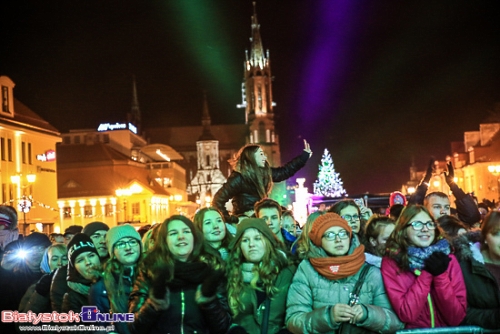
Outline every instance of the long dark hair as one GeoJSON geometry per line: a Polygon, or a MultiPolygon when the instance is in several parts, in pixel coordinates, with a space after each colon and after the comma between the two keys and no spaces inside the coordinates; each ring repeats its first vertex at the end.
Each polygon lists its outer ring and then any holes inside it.
{"type": "Polygon", "coordinates": [[[174,268],[175,260],[170,251],[166,242],[168,234],[168,225],[175,220],[180,220],[188,226],[193,236],[193,250],[188,258],[188,262],[201,261],[200,256],[202,252],[203,244],[203,234],[197,229],[196,229],[192,221],[187,217],[180,215],[173,215],[164,221],[159,228],[157,239],[153,247],[142,262],[140,266],[141,270],[147,273],[149,277],[154,277],[153,273],[158,272],[158,269],[166,266],[170,275],[168,278],[169,282],[174,276],[174,268]]]}
{"type": "Polygon", "coordinates": [[[434,244],[442,238],[443,233],[430,213],[424,206],[418,205],[407,205],[396,222],[395,228],[391,235],[386,242],[386,256],[387,256],[395,260],[400,268],[408,271],[409,267],[408,248],[410,245],[407,238],[407,232],[408,228],[407,226],[414,216],[422,212],[426,213],[436,225],[434,241],[430,244],[434,244]]]}
{"type": "Polygon", "coordinates": [[[490,212],[489,212],[484,219],[482,223],[481,230],[481,250],[488,250],[488,244],[485,243],[486,238],[487,234],[492,233],[494,233],[500,230],[500,212],[495,210],[490,212]]]}
{"type": "Polygon", "coordinates": [[[240,173],[244,179],[249,181],[254,184],[261,199],[266,197],[271,190],[273,185],[271,169],[267,161],[266,160],[265,167],[259,167],[255,160],[255,154],[260,147],[259,145],[253,144],[247,144],[241,148],[233,158],[229,160],[229,162],[234,170],[240,173]]]}

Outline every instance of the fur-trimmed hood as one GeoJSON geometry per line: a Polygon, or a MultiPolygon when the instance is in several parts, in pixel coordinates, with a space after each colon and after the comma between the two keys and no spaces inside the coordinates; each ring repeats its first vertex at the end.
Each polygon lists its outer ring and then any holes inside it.
{"type": "Polygon", "coordinates": [[[480,247],[480,243],[481,237],[480,231],[469,231],[467,233],[457,237],[452,240],[452,245],[455,251],[455,255],[459,261],[470,261],[473,259],[481,263],[484,263],[484,259],[481,253],[480,247]]]}

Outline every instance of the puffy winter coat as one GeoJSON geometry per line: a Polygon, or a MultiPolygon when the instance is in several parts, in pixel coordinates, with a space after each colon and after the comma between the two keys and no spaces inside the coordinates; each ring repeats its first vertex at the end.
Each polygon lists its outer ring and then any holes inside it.
{"type": "MultiPolygon", "coordinates": [[[[270,301],[270,307],[268,325],[268,333],[276,333],[285,327],[286,300],[289,287],[291,283],[296,268],[293,266],[289,266],[280,272],[275,281],[275,286],[280,290],[270,301]]],[[[263,316],[265,312],[265,303],[258,305],[256,290],[247,285],[241,295],[240,301],[244,304],[244,311],[240,312],[237,316],[233,318],[233,323],[234,323],[245,328],[248,333],[260,333],[261,326],[263,325],[263,316]]]]}
{"type": "Polygon", "coordinates": [[[366,263],[358,272],[352,276],[337,280],[330,280],[319,274],[307,259],[301,262],[294,277],[288,293],[286,321],[288,329],[294,333],[338,333],[341,323],[335,323],[331,317],[331,309],[336,303],[348,304],[350,298],[349,295],[353,290],[364,266],[370,266],[359,294],[359,301],[367,310],[367,318],[362,322],[357,324],[360,333],[374,331],[386,333],[391,333],[403,328],[404,326],[393,311],[385,292],[380,271],[379,269],[366,263]]]}
{"type": "Polygon", "coordinates": [[[485,266],[483,257],[480,251],[480,245],[478,242],[480,238],[480,233],[469,232],[468,234],[458,237],[453,240],[453,245],[455,248],[455,253],[461,267],[467,291],[467,299],[468,305],[467,310],[467,314],[462,324],[467,325],[474,325],[489,329],[500,329],[500,289],[499,285],[494,277],[485,266]]]}
{"type": "MultiPolygon", "coordinates": [[[[238,215],[253,209],[255,203],[261,199],[255,186],[252,182],[245,180],[239,172],[233,171],[227,180],[214,196],[213,205],[221,211],[228,222],[233,221],[225,207],[226,202],[232,199],[233,215],[238,215]]],[[[309,158],[309,153],[303,151],[301,155],[281,167],[271,168],[272,178],[273,182],[281,182],[291,177],[304,166],[309,158]]]]}
{"type": "Polygon", "coordinates": [[[408,270],[402,271],[393,259],[386,257],[382,259],[381,271],[386,291],[394,310],[401,320],[406,323],[406,328],[425,328],[458,326],[465,317],[467,303],[465,285],[460,267],[454,255],[450,254],[451,260],[446,271],[442,275],[435,276],[424,270],[418,275],[408,270]],[[431,324],[434,319],[434,326],[431,324]]]}

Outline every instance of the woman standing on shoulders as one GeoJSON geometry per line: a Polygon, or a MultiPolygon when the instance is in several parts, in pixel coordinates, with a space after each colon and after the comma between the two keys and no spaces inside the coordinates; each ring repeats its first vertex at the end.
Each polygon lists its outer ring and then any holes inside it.
{"type": "Polygon", "coordinates": [[[467,304],[465,284],[460,267],[454,255],[450,253],[450,246],[447,240],[442,237],[442,232],[425,207],[418,205],[409,205],[402,212],[391,235],[386,244],[387,252],[382,261],[381,269],[387,293],[395,311],[401,320],[406,323],[406,328],[428,328],[458,326],[465,317],[467,304]]]}
{"type": "Polygon", "coordinates": [[[223,275],[207,264],[207,257],[213,256],[203,252],[203,237],[187,217],[179,215],[174,215],[164,221],[159,228],[157,240],[154,247],[146,256],[139,266],[139,273],[134,285],[129,304],[129,313],[135,313],[134,322],[129,324],[129,328],[132,333],[226,333],[229,328],[231,321],[225,296],[225,281],[223,275]]]}
{"type": "Polygon", "coordinates": [[[235,326],[229,333],[287,333],[285,326],[286,300],[287,292],[295,271],[295,267],[289,265],[284,253],[279,250],[279,242],[264,220],[257,218],[246,218],[239,224],[235,238],[231,243],[229,247],[231,251],[228,263],[228,298],[235,326]]]}
{"type": "Polygon", "coordinates": [[[304,150],[301,155],[295,158],[284,166],[275,168],[270,166],[264,152],[260,146],[255,144],[249,144],[241,148],[234,158],[229,161],[233,169],[233,171],[227,180],[214,196],[212,205],[222,212],[227,223],[238,223],[237,215],[244,214],[250,217],[253,213],[254,204],[264,198],[268,197],[274,182],[280,182],[286,180],[292,176],[305,165],[307,161],[312,154],[309,144],[304,139],[304,150]],[[226,209],[225,204],[231,199],[233,209],[231,216],[226,209]]]}
{"type": "Polygon", "coordinates": [[[496,211],[492,211],[484,218],[481,231],[471,231],[453,239],[453,243],[456,253],[455,253],[461,267],[467,291],[467,314],[462,324],[478,326],[488,329],[500,329],[500,323],[500,212],[496,211]]]}

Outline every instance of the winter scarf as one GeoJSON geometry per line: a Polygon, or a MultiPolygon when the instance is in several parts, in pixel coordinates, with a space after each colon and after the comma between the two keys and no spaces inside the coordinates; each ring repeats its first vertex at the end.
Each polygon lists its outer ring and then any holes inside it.
{"type": "Polygon", "coordinates": [[[362,245],[356,247],[352,253],[344,256],[311,258],[309,260],[311,264],[320,275],[330,280],[337,280],[351,276],[357,273],[365,262],[364,246],[362,245]]]}
{"type": "Polygon", "coordinates": [[[250,283],[254,276],[253,269],[255,264],[253,263],[243,263],[241,267],[242,272],[243,280],[245,283],[250,283]]]}
{"type": "Polygon", "coordinates": [[[171,282],[168,283],[168,286],[173,289],[179,289],[188,286],[194,287],[202,283],[205,278],[209,276],[212,270],[207,263],[201,262],[187,262],[175,261],[174,272],[174,277],[171,282]]]}
{"type": "Polygon", "coordinates": [[[408,252],[409,266],[411,271],[417,270],[422,270],[424,267],[424,262],[432,253],[437,252],[441,252],[447,255],[450,254],[450,247],[449,242],[445,239],[441,239],[436,243],[427,247],[423,248],[412,246],[408,246],[408,252]]]}

